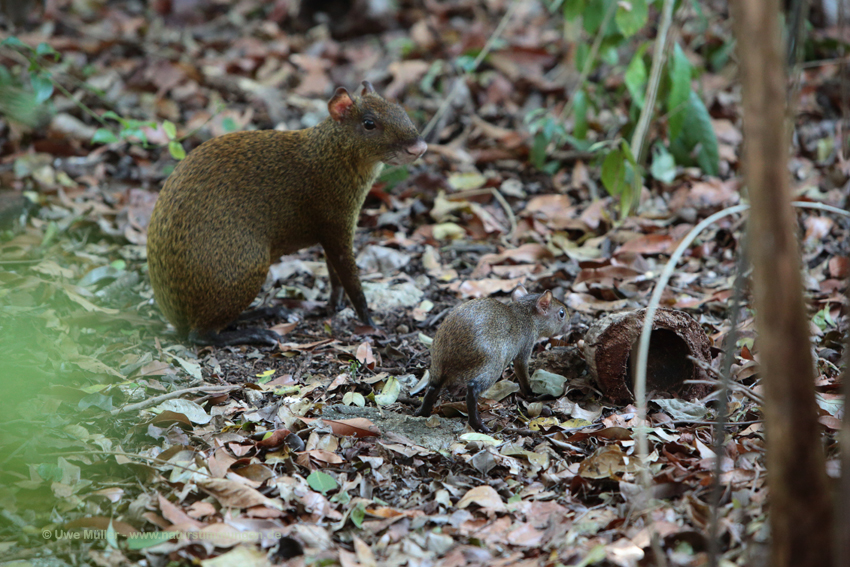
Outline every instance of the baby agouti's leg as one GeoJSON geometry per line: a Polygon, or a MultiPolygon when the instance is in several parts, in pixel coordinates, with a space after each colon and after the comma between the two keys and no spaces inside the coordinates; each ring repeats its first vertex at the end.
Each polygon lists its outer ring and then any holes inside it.
{"type": "Polygon", "coordinates": [[[520,388],[522,394],[525,398],[529,398],[532,394],[528,369],[528,365],[530,354],[520,353],[514,360],[514,369],[520,388]]]}
{"type": "Polygon", "coordinates": [[[474,384],[470,383],[467,387],[466,400],[468,415],[468,423],[474,430],[485,433],[491,432],[491,430],[481,422],[478,410],[478,398],[480,393],[474,384]]]}
{"type": "Polygon", "coordinates": [[[440,383],[436,385],[429,385],[420,408],[413,414],[416,416],[425,417],[429,417],[433,408],[433,406],[437,399],[441,387],[440,383]]]}

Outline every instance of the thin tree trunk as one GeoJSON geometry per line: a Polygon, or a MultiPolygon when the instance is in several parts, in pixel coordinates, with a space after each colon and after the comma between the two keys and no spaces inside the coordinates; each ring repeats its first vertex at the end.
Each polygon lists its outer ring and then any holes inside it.
{"type": "Polygon", "coordinates": [[[744,132],[744,166],[751,202],[749,248],[754,268],[753,276],[759,349],[765,396],[764,410],[767,440],[767,462],[773,567],[824,567],[832,564],[832,514],[814,392],[813,363],[802,289],[800,256],[796,239],[796,220],[792,208],[787,166],[788,138],[785,125],[786,81],[778,18],[779,0],[738,0],[732,3],[743,90],[744,132]]]}

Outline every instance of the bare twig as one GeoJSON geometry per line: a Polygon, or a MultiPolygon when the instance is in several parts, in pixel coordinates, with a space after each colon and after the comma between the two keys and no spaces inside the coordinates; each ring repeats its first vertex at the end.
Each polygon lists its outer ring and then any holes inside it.
{"type": "MultiPolygon", "coordinates": [[[[673,0],[664,0],[661,20],[655,42],[650,77],[648,82],[643,106],[630,144],[632,153],[639,166],[642,164],[645,153],[645,142],[650,121],[653,115],[655,103],[662,73],[661,73],[665,59],[668,33],[671,25],[674,4],[673,0]]],[[[638,200],[633,201],[633,207],[637,205],[638,200]]]]}
{"type": "Polygon", "coordinates": [[[593,67],[593,63],[596,59],[604,36],[604,32],[615,13],[618,3],[613,1],[609,6],[586,59],[585,63],[574,91],[570,95],[568,104],[562,110],[558,117],[559,122],[565,121],[570,115],[574,106],[575,94],[583,88],[593,67]]]}
{"type": "Polygon", "coordinates": [[[502,19],[486,43],[484,47],[473,62],[470,69],[463,69],[461,77],[457,78],[435,114],[423,130],[421,136],[426,140],[436,125],[442,118],[455,98],[460,81],[464,79],[472,72],[476,70],[478,66],[489,53],[492,49],[496,41],[501,35],[512,17],[516,9],[522,2],[522,0],[514,0],[506,11],[502,19]]]}
{"type": "Polygon", "coordinates": [[[121,408],[117,408],[111,411],[111,415],[118,415],[147,408],[158,404],[167,400],[180,397],[186,394],[199,392],[226,393],[241,388],[238,386],[202,386],[179,390],[151,398],[138,403],[130,404],[121,408]]]}

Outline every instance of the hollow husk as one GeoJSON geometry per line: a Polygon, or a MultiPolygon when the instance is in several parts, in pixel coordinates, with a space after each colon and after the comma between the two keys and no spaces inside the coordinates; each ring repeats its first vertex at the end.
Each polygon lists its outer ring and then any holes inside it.
{"type": "MultiPolygon", "coordinates": [[[[684,384],[689,380],[706,380],[705,373],[688,356],[706,363],[710,362],[710,340],[696,321],[685,312],[667,308],[659,308],[655,315],[650,342],[647,373],[647,391],[657,397],[675,397],[689,399],[702,398],[711,391],[711,386],[706,384],[684,384]]],[[[634,401],[634,390],[633,379],[639,339],[645,315],[645,308],[634,311],[608,314],[595,322],[586,334],[584,351],[590,372],[604,394],[612,401],[624,404],[634,401]]]]}

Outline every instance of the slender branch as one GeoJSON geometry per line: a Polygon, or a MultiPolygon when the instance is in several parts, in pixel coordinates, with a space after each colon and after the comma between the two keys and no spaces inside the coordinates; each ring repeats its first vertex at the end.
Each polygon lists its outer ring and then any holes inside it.
{"type": "Polygon", "coordinates": [[[479,53],[469,69],[462,69],[462,75],[456,79],[442,103],[433,117],[422,131],[422,138],[427,139],[428,136],[447,111],[455,97],[460,81],[465,79],[471,73],[475,71],[479,65],[492,49],[496,41],[501,35],[509,22],[518,6],[522,3],[522,0],[514,0],[509,7],[502,18],[496,29],[485,44],[484,48],[479,53]]]}
{"type": "Polygon", "coordinates": [[[604,36],[604,32],[615,13],[618,3],[616,2],[611,2],[595,37],[581,73],[576,87],[569,98],[569,101],[562,110],[558,117],[559,122],[565,121],[571,114],[574,106],[575,94],[583,88],[593,68],[593,63],[596,59],[604,36]]]}
{"type": "Polygon", "coordinates": [[[226,393],[240,388],[237,386],[202,386],[179,390],[158,396],[136,403],[112,410],[110,414],[114,416],[147,408],[158,404],[164,401],[180,397],[186,394],[199,392],[226,393]]]}
{"type": "MultiPolygon", "coordinates": [[[[661,20],[657,36],[655,41],[650,76],[646,91],[643,107],[630,144],[633,155],[639,166],[644,162],[643,158],[645,154],[645,143],[650,121],[653,115],[656,99],[666,55],[666,48],[668,33],[671,26],[674,4],[674,0],[664,0],[661,20]]],[[[633,203],[634,207],[638,200],[633,203]]]]}

